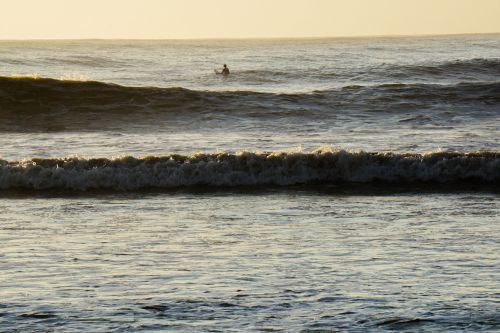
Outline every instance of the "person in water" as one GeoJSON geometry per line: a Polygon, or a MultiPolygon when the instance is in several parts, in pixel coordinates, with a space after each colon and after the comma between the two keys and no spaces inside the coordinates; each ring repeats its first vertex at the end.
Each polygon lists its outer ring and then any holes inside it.
{"type": "Polygon", "coordinates": [[[217,74],[227,75],[231,74],[230,73],[229,69],[226,64],[225,65],[224,63],[223,68],[221,72],[217,72],[217,74]]]}

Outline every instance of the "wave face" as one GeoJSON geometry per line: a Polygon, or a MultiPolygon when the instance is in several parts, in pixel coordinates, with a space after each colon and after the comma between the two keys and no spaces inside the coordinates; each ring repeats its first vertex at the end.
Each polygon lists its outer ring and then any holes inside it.
{"type": "Polygon", "coordinates": [[[0,77],[0,129],[7,131],[22,128],[31,129],[48,123],[76,129],[102,127],[114,122],[143,122],[149,119],[152,123],[161,117],[180,116],[214,112],[218,114],[225,112],[244,117],[249,116],[254,117],[327,115],[342,113],[350,114],[358,112],[409,112],[433,109],[440,105],[447,108],[451,106],[473,106],[474,110],[500,105],[500,82],[480,83],[465,83],[454,85],[420,84],[386,84],[371,86],[352,85],[337,89],[305,93],[287,94],[261,93],[249,91],[229,91],[223,92],[197,91],[180,88],[133,87],[90,81],[65,81],[49,79],[0,77]]]}
{"type": "Polygon", "coordinates": [[[352,152],[322,148],[310,153],[294,152],[283,152],[263,153],[243,152],[235,154],[224,153],[184,155],[156,156],[142,158],[124,157],[113,159],[102,158],[88,159],[74,157],[61,159],[36,159],[14,162],[0,160],[0,188],[5,190],[18,188],[39,190],[50,189],[63,189],[84,191],[94,189],[133,190],[152,188],[170,189],[180,187],[203,186],[278,186],[347,183],[368,183],[372,182],[393,183],[427,182],[434,183],[457,183],[470,180],[482,183],[498,183],[500,179],[500,152],[455,153],[445,152],[436,152],[425,154],[406,154],[367,152],[352,152]]]}
{"type": "Polygon", "coordinates": [[[306,93],[282,94],[245,91],[197,91],[181,88],[129,87],[94,81],[65,81],[46,78],[12,77],[0,77],[0,91],[2,111],[49,112],[74,109],[75,111],[92,110],[97,111],[102,110],[129,111],[142,107],[151,107],[157,110],[182,110],[201,111],[216,106],[228,108],[232,106],[243,106],[243,102],[255,102],[249,106],[263,105],[267,102],[300,103],[315,105],[340,105],[351,102],[364,102],[381,103],[411,101],[415,103],[441,102],[456,103],[476,102],[489,104],[500,103],[500,82],[488,82],[462,83],[455,85],[421,84],[407,84],[399,83],[370,86],[350,85],[343,88],[306,93]]]}

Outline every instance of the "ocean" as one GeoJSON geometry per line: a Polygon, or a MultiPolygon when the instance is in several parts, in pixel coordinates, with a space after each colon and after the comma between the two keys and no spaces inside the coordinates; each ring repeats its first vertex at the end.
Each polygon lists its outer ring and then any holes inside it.
{"type": "Polygon", "coordinates": [[[500,330],[500,34],[472,35],[353,38],[213,40],[106,40],[0,41],[0,332],[495,332],[500,330]],[[232,73],[228,77],[214,74],[226,63],[232,73]]]}

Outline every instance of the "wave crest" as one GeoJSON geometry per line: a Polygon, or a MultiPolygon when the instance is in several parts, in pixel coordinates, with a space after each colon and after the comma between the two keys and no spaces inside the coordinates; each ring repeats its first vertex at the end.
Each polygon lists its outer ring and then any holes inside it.
{"type": "Polygon", "coordinates": [[[426,154],[407,154],[336,150],[322,148],[309,153],[297,152],[272,152],[268,153],[242,152],[235,154],[223,153],[184,155],[154,156],[141,158],[125,157],[112,159],[104,158],[92,158],[88,159],[75,157],[58,159],[35,159],[11,162],[0,159],[0,189],[20,188],[40,190],[51,189],[87,190],[94,189],[133,190],[148,188],[160,188],[164,189],[195,186],[278,186],[319,184],[384,182],[391,183],[426,182],[439,183],[453,183],[472,180],[484,183],[496,183],[500,181],[500,152],[453,153],[449,152],[434,152],[426,154]]]}

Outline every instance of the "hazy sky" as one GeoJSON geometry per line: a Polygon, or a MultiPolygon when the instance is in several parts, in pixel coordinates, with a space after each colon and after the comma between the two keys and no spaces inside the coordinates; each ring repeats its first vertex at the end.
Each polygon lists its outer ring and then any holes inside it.
{"type": "Polygon", "coordinates": [[[389,35],[396,34],[431,34],[500,32],[500,0],[1,0],[0,39],[73,38],[198,38],[327,36],[389,35]]]}

